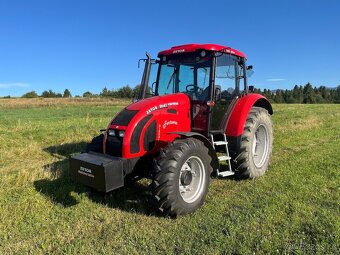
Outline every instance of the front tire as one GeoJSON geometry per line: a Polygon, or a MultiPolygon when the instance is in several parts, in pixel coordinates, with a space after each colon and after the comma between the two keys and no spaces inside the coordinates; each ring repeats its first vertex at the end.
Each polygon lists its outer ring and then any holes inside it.
{"type": "Polygon", "coordinates": [[[235,159],[236,166],[235,167],[235,171],[238,176],[242,178],[253,178],[261,176],[267,171],[272,151],[273,137],[273,133],[271,117],[266,109],[258,107],[253,107],[249,113],[246,122],[243,133],[241,137],[241,144],[239,152],[235,159]]]}
{"type": "Polygon", "coordinates": [[[208,153],[208,150],[201,141],[194,138],[189,138],[181,140],[176,140],[169,145],[164,151],[161,151],[159,158],[155,163],[155,173],[151,187],[158,209],[166,215],[174,216],[188,214],[193,212],[200,207],[203,203],[207,193],[210,180],[210,176],[212,171],[211,162],[211,158],[208,153]]]}

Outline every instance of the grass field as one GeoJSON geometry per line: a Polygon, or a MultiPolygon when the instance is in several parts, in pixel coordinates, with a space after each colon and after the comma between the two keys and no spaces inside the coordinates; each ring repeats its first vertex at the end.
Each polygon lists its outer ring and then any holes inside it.
{"type": "Polygon", "coordinates": [[[230,179],[212,181],[204,206],[194,214],[176,219],[165,218],[155,213],[150,204],[150,194],[147,180],[142,180],[131,186],[118,190],[107,196],[90,193],[86,187],[72,183],[68,177],[68,155],[82,150],[87,142],[107,125],[113,115],[129,102],[109,100],[14,100],[0,100],[0,254],[50,253],[67,254],[254,254],[340,254],[340,105],[274,105],[274,146],[272,163],[267,174],[255,180],[238,181],[230,179]]]}

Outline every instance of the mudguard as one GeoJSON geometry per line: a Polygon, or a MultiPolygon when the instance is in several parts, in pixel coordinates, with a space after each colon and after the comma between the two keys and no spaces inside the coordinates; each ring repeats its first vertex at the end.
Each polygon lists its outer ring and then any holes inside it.
{"type": "Polygon", "coordinates": [[[210,141],[203,135],[199,133],[195,132],[181,132],[177,131],[179,132],[171,132],[171,134],[181,135],[181,138],[188,137],[193,137],[199,140],[201,140],[208,149],[209,150],[209,154],[212,158],[212,166],[214,170],[217,169],[219,169],[219,162],[217,156],[217,155],[210,141]]]}
{"type": "Polygon", "coordinates": [[[234,105],[226,125],[223,129],[224,129],[228,137],[237,137],[242,136],[245,123],[250,110],[254,106],[261,107],[267,110],[269,114],[273,114],[272,106],[268,100],[263,96],[259,94],[245,94],[240,97],[234,105]]]}

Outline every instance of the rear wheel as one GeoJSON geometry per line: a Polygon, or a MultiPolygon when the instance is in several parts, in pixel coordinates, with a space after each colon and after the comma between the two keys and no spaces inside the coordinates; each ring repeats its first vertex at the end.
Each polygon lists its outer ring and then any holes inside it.
{"type": "Polygon", "coordinates": [[[246,178],[254,178],[263,175],[266,171],[268,167],[272,151],[273,135],[272,125],[271,118],[269,114],[265,109],[257,107],[253,107],[249,113],[246,122],[243,133],[241,137],[241,144],[239,154],[236,156],[235,161],[236,162],[235,171],[238,176],[246,178]]]}
{"type": "Polygon", "coordinates": [[[161,152],[158,160],[156,160],[155,167],[156,172],[151,186],[153,195],[156,201],[157,206],[161,212],[171,216],[181,215],[191,213],[200,207],[203,203],[208,190],[210,179],[210,175],[212,171],[211,162],[211,158],[208,153],[208,150],[201,141],[193,138],[187,138],[189,139],[176,140],[168,146],[165,150],[161,152]]]}

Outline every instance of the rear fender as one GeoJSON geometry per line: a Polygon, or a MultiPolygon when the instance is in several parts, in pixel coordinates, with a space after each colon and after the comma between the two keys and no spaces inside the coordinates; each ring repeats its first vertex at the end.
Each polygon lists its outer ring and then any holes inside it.
{"type": "Polygon", "coordinates": [[[242,136],[245,123],[248,115],[250,111],[253,106],[261,107],[267,110],[269,114],[273,114],[272,106],[268,100],[263,96],[259,94],[248,94],[240,97],[235,104],[232,110],[229,118],[225,127],[223,127],[228,137],[237,137],[242,136]]]}

